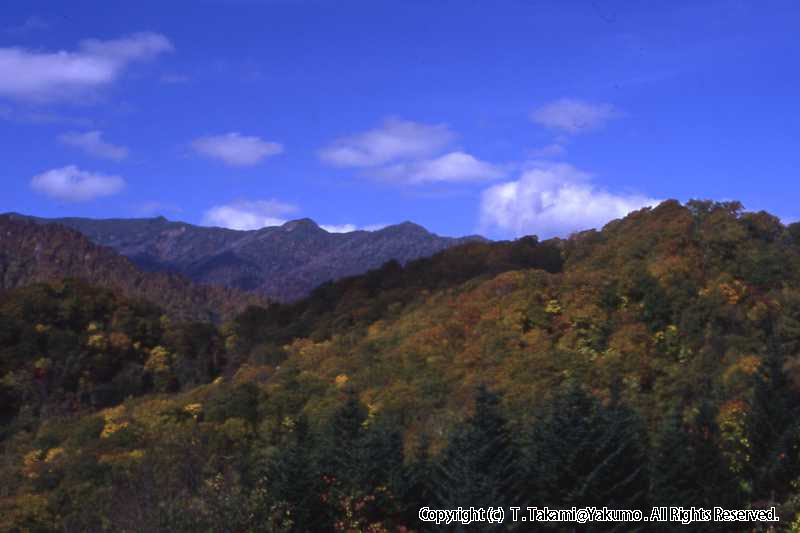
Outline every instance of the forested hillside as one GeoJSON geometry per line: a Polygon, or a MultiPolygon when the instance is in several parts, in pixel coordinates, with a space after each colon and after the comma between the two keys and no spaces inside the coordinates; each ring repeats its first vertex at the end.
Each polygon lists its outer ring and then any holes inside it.
{"type": "Polygon", "coordinates": [[[150,273],[141,271],[128,260],[111,249],[93,244],[82,234],[57,224],[38,224],[11,216],[0,216],[0,290],[26,286],[31,283],[73,277],[104,287],[114,288],[131,297],[147,299],[159,305],[173,317],[217,322],[242,310],[249,304],[267,302],[264,297],[221,286],[199,285],[180,275],[164,273],[150,273]]]}
{"type": "MultiPolygon", "coordinates": [[[[785,226],[768,213],[746,213],[738,203],[669,201],[565,240],[470,243],[403,266],[394,261],[366,274],[322,285],[301,302],[250,308],[219,327],[165,320],[156,308],[73,282],[38,285],[9,292],[0,306],[0,381],[4,400],[0,489],[0,527],[13,531],[424,531],[441,529],[418,520],[419,507],[596,506],[649,511],[654,506],[754,509],[777,508],[779,530],[797,529],[800,513],[800,224],[785,226]]],[[[593,523],[580,530],[671,531],[677,525],[593,523]]],[[[705,522],[684,526],[693,531],[731,531],[731,523],[705,522]]],[[[524,523],[506,523],[493,530],[528,531],[524,523]]],[[[739,529],[767,531],[770,524],[746,523],[739,529]]],[[[485,522],[466,530],[493,531],[485,522]]]]}

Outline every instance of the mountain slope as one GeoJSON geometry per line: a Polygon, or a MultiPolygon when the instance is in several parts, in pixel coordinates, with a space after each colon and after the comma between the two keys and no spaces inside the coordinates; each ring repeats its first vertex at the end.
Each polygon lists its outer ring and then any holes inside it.
{"type": "Polygon", "coordinates": [[[486,240],[476,236],[457,238],[440,237],[415,224],[408,222],[373,231],[357,231],[346,233],[329,233],[309,219],[293,220],[279,227],[270,227],[249,231],[197,226],[181,222],[173,222],[161,217],[149,219],[111,219],[101,220],[78,218],[44,219],[11,214],[14,218],[25,218],[39,222],[56,222],[80,231],[95,243],[113,248],[146,270],[179,272],[201,283],[219,284],[244,290],[255,290],[275,300],[287,301],[305,296],[316,286],[326,281],[365,272],[393,259],[403,264],[410,260],[431,255],[448,247],[468,242],[486,240]]]}
{"type": "MultiPolygon", "coordinates": [[[[0,397],[11,422],[0,458],[0,482],[9,497],[0,498],[0,530],[96,530],[104,523],[119,531],[160,530],[254,530],[279,531],[402,530],[426,531],[417,513],[432,502],[486,506],[518,499],[560,509],[585,506],[648,510],[661,504],[755,510],[776,507],[781,531],[800,518],[800,294],[800,224],[785,226],[768,213],[744,213],[737,203],[667,201],[566,240],[469,243],[402,266],[393,261],[372,272],[321,285],[306,300],[249,309],[221,328],[179,331],[144,307],[137,313],[155,334],[147,337],[115,318],[119,306],[102,292],[76,286],[72,292],[36,286],[14,292],[0,307],[0,397]],[[89,399],[72,419],[53,414],[47,399],[60,382],[59,404],[86,390],[89,399]],[[74,309],[72,294],[97,311],[72,325],[64,322],[62,308],[74,309]],[[129,392],[135,397],[99,412],[93,412],[129,392]],[[142,342],[131,351],[125,337],[142,342]]],[[[754,524],[714,527],[701,530],[753,530],[754,524]]]]}
{"type": "Polygon", "coordinates": [[[99,286],[118,289],[130,297],[146,299],[161,306],[174,317],[182,319],[203,320],[215,322],[236,312],[253,303],[265,303],[262,298],[225,287],[198,285],[178,274],[142,272],[131,261],[108,248],[94,244],[79,232],[56,224],[42,224],[8,216],[0,216],[0,290],[25,286],[35,282],[49,281],[67,278],[79,278],[99,286]]]}

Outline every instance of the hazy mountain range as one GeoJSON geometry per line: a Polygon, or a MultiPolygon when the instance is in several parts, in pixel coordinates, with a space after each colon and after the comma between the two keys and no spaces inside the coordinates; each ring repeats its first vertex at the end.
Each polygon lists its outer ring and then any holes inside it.
{"type": "Polygon", "coordinates": [[[56,223],[79,231],[94,243],[112,248],[129,259],[143,270],[179,273],[197,282],[256,292],[273,300],[287,301],[305,296],[315,287],[326,281],[365,272],[393,259],[403,264],[410,260],[431,255],[448,247],[468,242],[486,240],[478,235],[459,238],[440,237],[413,223],[406,222],[374,231],[356,231],[345,233],[329,233],[307,218],[290,221],[280,226],[244,231],[213,227],[201,227],[160,217],[136,219],[41,218],[9,213],[8,218],[29,220],[39,223],[56,223]]]}

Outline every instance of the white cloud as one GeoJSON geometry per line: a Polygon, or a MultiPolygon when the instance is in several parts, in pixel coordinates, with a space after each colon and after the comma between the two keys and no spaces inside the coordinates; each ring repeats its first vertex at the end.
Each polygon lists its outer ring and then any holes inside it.
{"type": "Polygon", "coordinates": [[[173,46],[165,36],[156,33],[144,32],[114,40],[102,41],[93,39],[82,41],[76,51],[41,52],[19,48],[0,48],[0,95],[24,100],[47,101],[73,97],[77,94],[109,84],[116,80],[131,62],[150,59],[164,52],[173,50],[173,46]]]}
{"type": "Polygon", "coordinates": [[[571,134],[575,134],[600,127],[606,122],[622,114],[609,104],[595,104],[576,99],[564,98],[549,103],[531,113],[531,120],[543,126],[571,134]]]}
{"type": "Polygon", "coordinates": [[[348,224],[332,225],[323,224],[319,227],[330,233],[347,233],[355,231],[364,231],[371,232],[380,230],[388,226],[388,224],[372,224],[361,227],[356,225],[347,223],[348,224]]]}
{"type": "Polygon", "coordinates": [[[236,166],[251,166],[257,164],[267,157],[281,153],[284,149],[280,143],[265,141],[257,137],[242,136],[237,131],[222,135],[201,137],[192,142],[192,146],[199,154],[209,157],[218,159],[229,165],[236,166]]]}
{"type": "Polygon", "coordinates": [[[110,144],[101,139],[102,132],[97,130],[84,133],[70,132],[59,136],[59,141],[67,145],[79,148],[88,154],[97,157],[115,160],[119,161],[127,157],[129,151],[126,147],[110,144]]]}
{"type": "Polygon", "coordinates": [[[413,184],[428,182],[453,182],[476,181],[496,179],[505,176],[506,172],[498,166],[479,160],[467,153],[457,151],[448,153],[432,159],[399,163],[376,171],[378,175],[385,179],[413,184]]]}
{"type": "Polygon", "coordinates": [[[331,225],[326,225],[321,225],[319,227],[330,233],[347,233],[355,231],[359,229],[356,225],[351,224],[331,225]]]}
{"type": "Polygon", "coordinates": [[[31,187],[38,192],[58,199],[72,201],[85,201],[112,195],[121,191],[125,185],[123,178],[113,175],[106,175],[82,171],[74,165],[64,167],[47,171],[32,178],[31,187]]]}
{"type": "Polygon", "coordinates": [[[502,233],[517,236],[528,234],[536,234],[543,238],[566,235],[572,232],[602,226],[610,220],[622,217],[633,211],[643,207],[656,205],[661,201],[636,194],[614,194],[599,188],[590,182],[590,175],[564,163],[535,162],[530,164],[518,180],[492,186],[483,192],[480,210],[482,232],[494,227],[502,233]]]}
{"type": "Polygon", "coordinates": [[[432,125],[392,118],[388,118],[380,127],[359,134],[339,139],[320,151],[318,155],[325,162],[336,166],[351,167],[365,167],[379,165],[403,159],[413,159],[428,156],[443,148],[453,140],[455,136],[445,124],[432,125]]]}
{"type": "Polygon", "coordinates": [[[377,224],[373,224],[365,226],[362,229],[365,231],[370,231],[368,232],[376,231],[380,230],[388,226],[389,226],[389,224],[379,223],[377,224]]]}
{"type": "Polygon", "coordinates": [[[205,224],[240,230],[247,230],[258,229],[269,226],[279,226],[288,221],[282,217],[297,210],[296,206],[273,200],[239,201],[224,205],[214,206],[205,212],[204,219],[205,224]]]}

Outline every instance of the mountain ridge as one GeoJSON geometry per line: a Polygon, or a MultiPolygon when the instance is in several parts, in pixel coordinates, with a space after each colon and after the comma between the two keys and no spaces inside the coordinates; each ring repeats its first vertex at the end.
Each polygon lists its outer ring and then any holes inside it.
{"type": "Polygon", "coordinates": [[[112,248],[144,270],[180,273],[199,283],[221,285],[237,289],[258,292],[273,300],[288,301],[306,296],[315,287],[327,281],[365,272],[393,259],[403,264],[411,260],[429,256],[448,247],[469,242],[487,242],[485,238],[475,235],[456,238],[439,236],[410,221],[388,226],[374,231],[360,230],[344,233],[330,233],[310,218],[292,220],[280,225],[251,230],[235,230],[226,228],[199,226],[162,217],[94,219],[75,217],[49,219],[16,213],[6,213],[8,217],[43,223],[61,224],[83,233],[94,243],[112,248]]]}
{"type": "Polygon", "coordinates": [[[78,278],[99,286],[121,290],[126,296],[150,300],[165,309],[171,316],[183,320],[202,320],[217,322],[243,310],[247,305],[267,302],[256,294],[247,294],[232,288],[197,284],[179,274],[168,272],[147,272],[140,269],[131,261],[110,248],[92,243],[84,234],[63,225],[35,223],[26,219],[0,215],[0,291],[24,286],[37,282],[50,282],[67,278],[78,278]]]}

